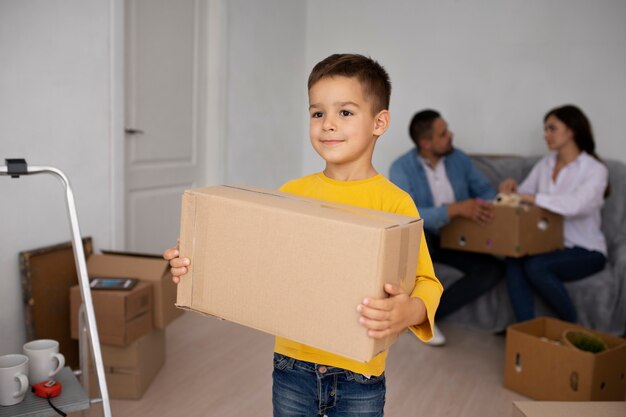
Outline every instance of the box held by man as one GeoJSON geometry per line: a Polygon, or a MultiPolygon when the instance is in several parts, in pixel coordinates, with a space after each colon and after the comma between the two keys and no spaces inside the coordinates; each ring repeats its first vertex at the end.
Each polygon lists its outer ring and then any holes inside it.
{"type": "Polygon", "coordinates": [[[506,206],[494,206],[494,218],[491,223],[482,225],[472,220],[458,217],[451,220],[449,224],[442,228],[440,243],[442,248],[513,257],[519,257],[548,252],[563,248],[563,221],[562,216],[535,206],[521,205],[516,207],[506,206]]]}

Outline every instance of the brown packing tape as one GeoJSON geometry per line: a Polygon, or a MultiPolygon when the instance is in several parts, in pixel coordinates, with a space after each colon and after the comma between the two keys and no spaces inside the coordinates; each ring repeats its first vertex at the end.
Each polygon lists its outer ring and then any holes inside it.
{"type": "Polygon", "coordinates": [[[399,283],[403,283],[409,277],[406,277],[407,271],[408,252],[409,246],[409,232],[408,228],[404,227],[401,230],[400,256],[400,261],[399,259],[398,265],[397,278],[399,283]]]}
{"type": "MultiPolygon", "coordinates": [[[[179,246],[179,251],[181,255],[186,256],[192,260],[191,264],[188,268],[187,279],[182,279],[177,286],[177,298],[176,303],[177,307],[192,305],[193,285],[193,272],[194,266],[193,261],[195,253],[189,253],[190,248],[186,247],[187,243],[185,239],[181,239],[179,246]]],[[[181,236],[195,236],[194,232],[196,220],[196,197],[192,192],[185,191],[182,198],[181,219],[181,236]]],[[[195,240],[190,243],[192,249],[196,247],[195,240]]]]}
{"type": "MultiPolygon", "coordinates": [[[[404,227],[400,226],[400,235],[399,256],[398,266],[395,277],[397,283],[406,293],[411,293],[414,287],[415,275],[415,269],[411,270],[408,269],[408,259],[410,248],[410,232],[409,227],[405,226],[404,227]],[[410,282],[411,284],[410,289],[405,285],[410,282]]],[[[393,336],[386,336],[384,344],[386,346],[390,346],[397,339],[398,335],[393,336]]],[[[383,348],[375,353],[374,356],[378,355],[388,348],[383,348]]],[[[419,252],[419,243],[417,249],[419,252]]]]}

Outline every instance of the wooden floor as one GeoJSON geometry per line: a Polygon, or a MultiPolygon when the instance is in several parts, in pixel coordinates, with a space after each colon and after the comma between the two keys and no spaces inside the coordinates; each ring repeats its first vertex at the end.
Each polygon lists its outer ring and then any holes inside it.
{"type": "MultiPolygon", "coordinates": [[[[187,313],[167,328],[167,359],[165,365],[140,401],[112,400],[113,416],[133,416],[240,417],[271,416],[271,384],[273,337],[241,326],[192,313],[187,313]]],[[[386,417],[399,417],[420,416],[507,417],[512,415],[512,401],[527,399],[502,387],[504,346],[505,338],[486,332],[443,323],[442,328],[448,340],[448,345],[438,348],[427,346],[408,333],[404,334],[392,348],[387,365],[387,404],[385,410],[386,417]]],[[[101,415],[101,409],[96,406],[92,408],[91,416],[101,415]]]]}

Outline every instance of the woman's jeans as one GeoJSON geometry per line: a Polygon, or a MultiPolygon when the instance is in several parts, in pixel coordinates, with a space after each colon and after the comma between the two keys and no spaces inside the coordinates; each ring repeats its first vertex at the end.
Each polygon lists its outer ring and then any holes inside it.
{"type": "Polygon", "coordinates": [[[533,293],[538,294],[561,320],[577,323],[577,312],[563,283],[582,279],[603,269],[607,258],[600,252],[574,247],[543,254],[529,256],[517,259],[511,258],[506,258],[506,279],[508,292],[517,321],[523,321],[535,318],[533,293]]]}
{"type": "Polygon", "coordinates": [[[316,364],[297,360],[274,352],[273,391],[273,403],[274,417],[382,417],[384,408],[386,387],[384,373],[380,376],[367,377],[344,369],[316,364]]]}

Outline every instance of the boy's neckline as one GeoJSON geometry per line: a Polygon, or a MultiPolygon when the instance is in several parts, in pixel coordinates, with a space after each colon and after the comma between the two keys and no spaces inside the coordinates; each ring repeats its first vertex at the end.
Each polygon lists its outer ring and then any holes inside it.
{"type": "Polygon", "coordinates": [[[377,174],[368,178],[356,180],[339,180],[328,177],[323,171],[318,173],[318,177],[324,181],[336,185],[358,185],[378,180],[383,176],[379,173],[375,173],[377,174]]]}

